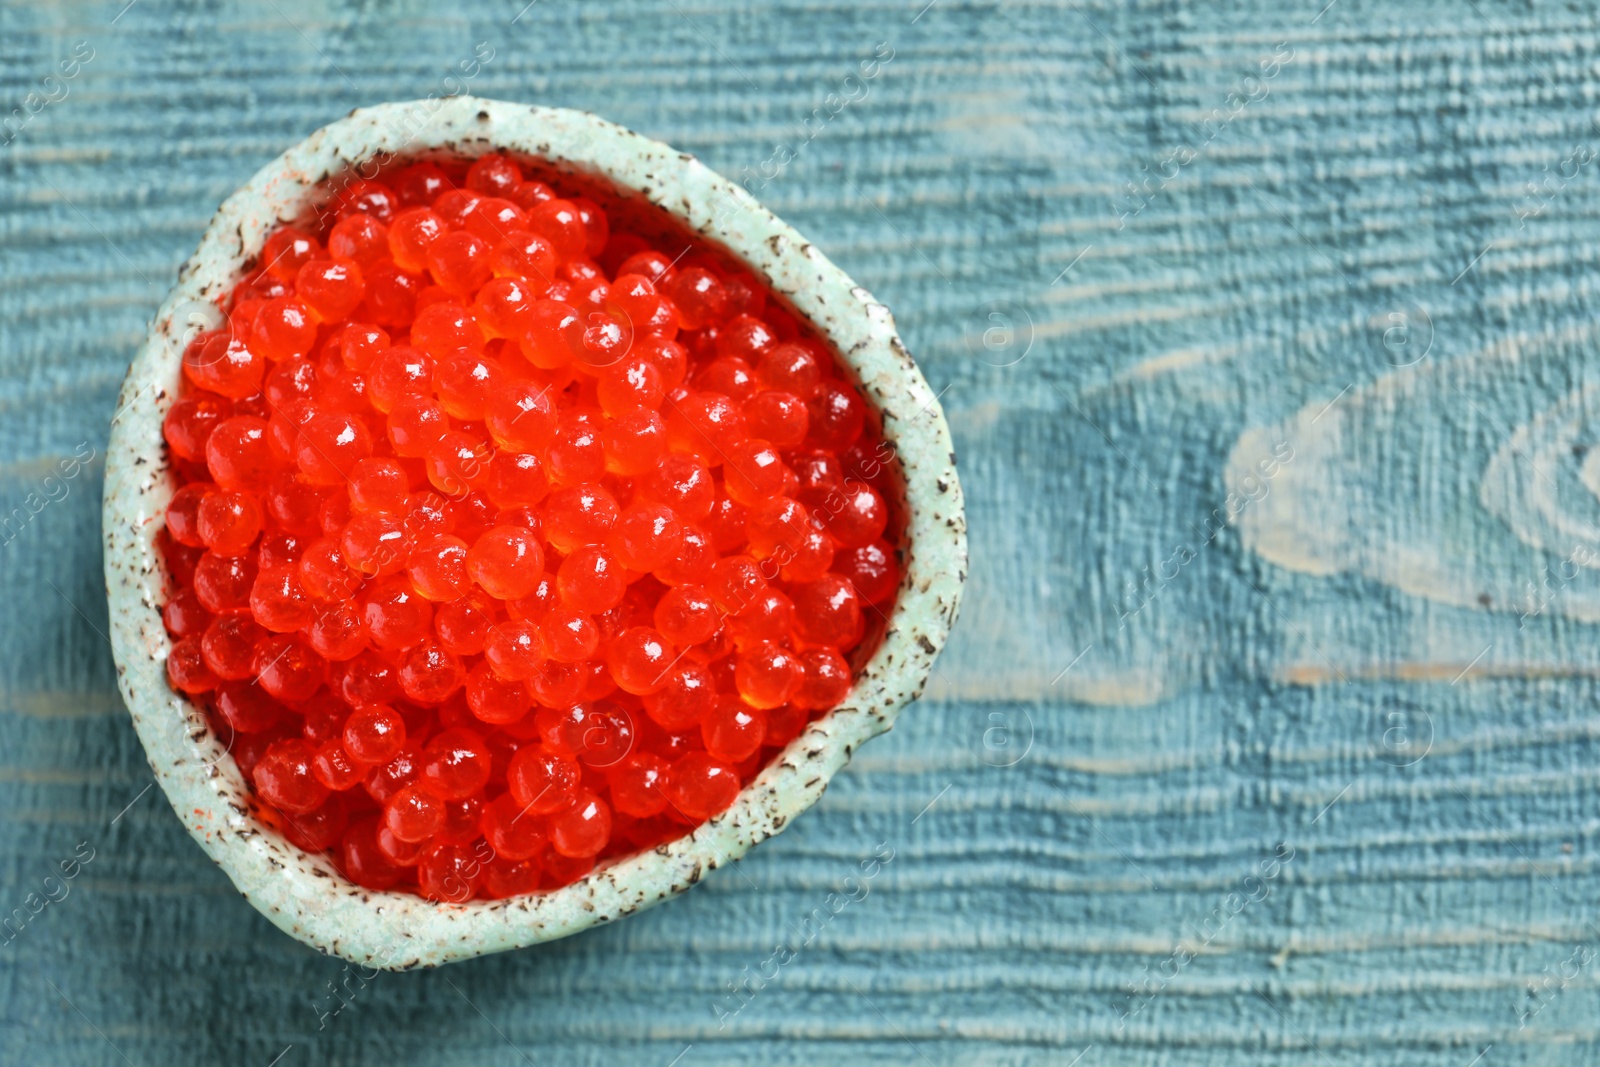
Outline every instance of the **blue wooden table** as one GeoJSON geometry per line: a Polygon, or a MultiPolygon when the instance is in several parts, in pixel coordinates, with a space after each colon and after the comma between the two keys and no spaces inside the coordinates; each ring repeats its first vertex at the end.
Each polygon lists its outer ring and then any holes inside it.
{"type": "Polygon", "coordinates": [[[0,6],[0,353],[0,917],[0,1062],[22,1064],[1033,1064],[1579,1064],[1600,1062],[1600,816],[1595,623],[1600,620],[1600,364],[1593,355],[1600,227],[1600,19],[1591,5],[1467,0],[1151,3],[798,2],[751,8],[719,0],[462,4],[95,2],[0,6]],[[927,694],[788,832],[668,906],[570,941],[330,993],[342,969],[270,928],[194,847],[156,790],[113,685],[96,531],[104,442],[118,382],[148,320],[219,200],[285,147],[355,105],[461,91],[592,110],[675,145],[740,178],[890,306],[950,415],[970,509],[972,569],[964,615],[927,694]],[[890,856],[866,895],[820,926],[805,919],[873,851],[890,856]],[[775,974],[767,962],[780,939],[805,947],[775,974]],[[465,84],[453,72],[483,47],[493,55],[465,84]]]}

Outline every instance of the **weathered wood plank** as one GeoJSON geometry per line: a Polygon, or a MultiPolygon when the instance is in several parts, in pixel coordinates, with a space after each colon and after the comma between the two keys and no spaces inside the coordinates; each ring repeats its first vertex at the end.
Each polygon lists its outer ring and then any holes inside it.
{"type": "Polygon", "coordinates": [[[218,201],[284,146],[356,104],[428,94],[479,40],[496,48],[473,92],[590,109],[679,145],[731,175],[759,165],[883,41],[895,58],[758,193],[890,305],[947,409],[961,454],[974,553],[967,611],[925,698],[785,835],[672,905],[573,941],[430,973],[381,977],[318,1028],[338,968],[273,931],[195,850],[158,797],[113,691],[98,563],[98,461],[0,539],[0,917],[24,902],[81,842],[94,853],[66,894],[0,944],[0,1061],[20,1063],[450,1063],[775,1062],[1269,1064],[1472,1063],[1597,1063],[1597,660],[1600,578],[1574,551],[1600,540],[1592,339],[1600,226],[1594,10],[1490,3],[1123,4],[693,3],[399,5],[141,3],[0,4],[0,116],[21,102],[81,39],[95,56],[0,152],[0,519],[82,444],[100,450],[121,373],[161,295],[218,201]],[[868,895],[833,919],[745,1006],[728,994],[881,841],[896,852],[868,895]]]}

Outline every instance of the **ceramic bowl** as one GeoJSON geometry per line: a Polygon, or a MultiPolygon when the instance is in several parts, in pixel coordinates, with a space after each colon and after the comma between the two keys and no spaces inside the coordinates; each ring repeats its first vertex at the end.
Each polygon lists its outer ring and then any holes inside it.
{"type": "Polygon", "coordinates": [[[361,109],[313,134],[264,168],[222,205],[162,307],[127,376],[113,420],[104,499],[105,569],[118,682],[156,778],[187,830],[255,907],[288,934],[321,951],[369,968],[398,969],[429,966],[556,939],[628,915],[688,889],[709,871],[742,855],[813,804],[861,743],[889,729],[899,712],[919,694],[956,617],[967,565],[963,505],[948,428],[936,398],[898,337],[890,312],[796,232],[741,190],[686,154],[585,113],[456,96],[361,109]],[[740,259],[829,340],[881,417],[904,480],[904,580],[884,637],[843,704],[812,724],[742,791],[732,807],[684,838],[605,865],[568,887],[507,900],[441,904],[403,893],[371,891],[349,882],[322,855],[305,854],[255,817],[250,789],[199,708],[168,686],[164,664],[171,647],[159,613],[169,588],[155,539],[173,489],[161,429],[162,418],[177,394],[184,342],[254,260],[270,230],[306,211],[319,184],[385,159],[447,154],[471,159],[493,149],[539,158],[574,181],[606,183],[622,206],[651,204],[740,259]]]}

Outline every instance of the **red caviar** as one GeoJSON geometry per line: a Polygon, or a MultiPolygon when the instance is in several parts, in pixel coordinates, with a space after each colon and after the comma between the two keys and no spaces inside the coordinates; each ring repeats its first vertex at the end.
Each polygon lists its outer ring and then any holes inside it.
{"type": "Polygon", "coordinates": [[[515,160],[495,153],[470,164],[416,164],[335,190],[317,220],[271,233],[256,267],[230,294],[224,328],[194,339],[183,356],[184,385],[163,426],[177,480],[163,541],[175,589],[162,614],[175,643],[167,665],[173,687],[205,703],[269,820],[298,846],[327,853],[354,882],[449,901],[512,895],[572,883],[600,862],[668,842],[723,811],[786,743],[848,695],[853,670],[880,637],[900,579],[891,456],[873,413],[824,345],[733,261],[686,236],[659,238],[660,218],[639,227],[559,181],[546,185],[515,160]]]}

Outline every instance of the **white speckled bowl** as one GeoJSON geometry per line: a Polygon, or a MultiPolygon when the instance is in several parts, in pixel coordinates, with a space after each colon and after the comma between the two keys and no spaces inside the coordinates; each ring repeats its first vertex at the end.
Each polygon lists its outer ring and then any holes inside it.
{"type": "Polygon", "coordinates": [[[186,828],[253,905],[284,931],[321,951],[378,969],[430,966],[562,937],[640,910],[691,887],[707,871],[740,856],[813,804],[859,744],[887,730],[903,707],[919,694],[956,616],[966,570],[965,521],[949,432],[938,402],[897,336],[890,313],[794,230],[692,157],[585,113],[460,97],[361,109],[317,132],[270,164],[223,204],[158,315],[127,376],[112,427],[104,502],[105,561],[114,652],[123,694],[157,780],[186,828]],[[493,149],[538,156],[563,172],[604,176],[626,198],[641,196],[739,257],[827,337],[882,413],[885,436],[896,450],[904,473],[907,556],[904,581],[885,637],[844,704],[810,726],[720,815],[685,838],[605,866],[564,889],[503,901],[442,905],[408,894],[368,891],[345,880],[323,857],[302,852],[251,815],[249,787],[195,705],[167,686],[164,662],[171,648],[159,614],[168,588],[155,538],[172,492],[160,424],[178,389],[183,335],[196,302],[211,302],[231,288],[277,222],[301,215],[318,183],[376,159],[442,152],[471,157],[493,149]]]}

